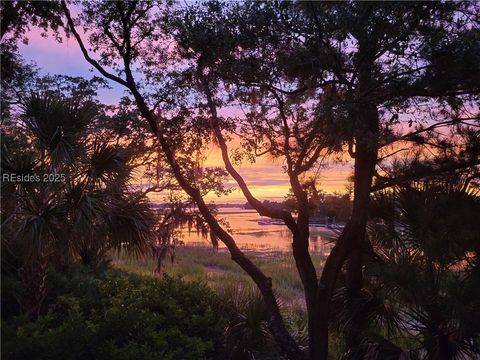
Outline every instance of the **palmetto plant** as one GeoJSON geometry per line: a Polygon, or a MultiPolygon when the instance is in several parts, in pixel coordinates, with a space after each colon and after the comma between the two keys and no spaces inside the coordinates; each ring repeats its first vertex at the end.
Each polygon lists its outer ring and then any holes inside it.
{"type": "Polygon", "coordinates": [[[131,151],[116,145],[109,144],[103,141],[95,140],[91,146],[87,149],[87,157],[84,169],[91,187],[97,188],[108,187],[112,189],[119,189],[124,190],[131,177],[132,167],[129,162],[131,157],[131,151]]]}
{"type": "MultiPolygon", "coordinates": [[[[357,313],[362,312],[366,323],[366,339],[374,333],[390,339],[408,338],[417,344],[405,357],[427,359],[471,359],[479,356],[478,341],[480,334],[480,269],[479,265],[480,225],[478,218],[480,211],[480,200],[475,192],[466,190],[461,184],[444,183],[428,183],[374,195],[371,211],[372,218],[369,228],[369,235],[373,247],[369,252],[365,271],[367,276],[363,299],[359,301],[357,313]]],[[[377,358],[397,359],[402,351],[386,339],[377,341],[377,358]],[[378,357],[379,348],[391,348],[391,357],[378,357]]],[[[355,313],[343,311],[339,315],[345,327],[355,320],[355,313]]],[[[366,358],[368,339],[364,340],[362,349],[351,349],[349,358],[355,358],[355,353],[366,358]]],[[[339,304],[343,298],[341,288],[336,296],[339,304]]]]}
{"type": "Polygon", "coordinates": [[[76,155],[82,150],[82,139],[86,136],[88,125],[90,125],[97,114],[97,105],[88,101],[81,102],[73,98],[64,98],[46,93],[40,94],[33,94],[22,102],[22,122],[26,130],[32,137],[35,142],[36,148],[49,158],[51,164],[57,164],[63,162],[71,163],[76,155]]]}
{"type": "Polygon", "coordinates": [[[130,151],[97,138],[94,121],[98,114],[98,105],[91,102],[45,94],[33,94],[28,98],[24,99],[20,114],[8,134],[2,131],[2,174],[35,175],[37,180],[30,181],[2,181],[2,249],[22,261],[20,276],[24,289],[21,299],[23,313],[33,318],[38,316],[45,293],[45,274],[49,263],[60,267],[67,265],[77,258],[86,264],[95,267],[105,261],[107,250],[124,248],[138,255],[154,240],[155,215],[144,195],[130,192],[128,185],[132,171],[130,151]],[[57,174],[57,181],[42,177],[45,174],[57,174]],[[18,142],[21,134],[26,140],[18,142]]]}
{"type": "Polygon", "coordinates": [[[218,290],[225,301],[235,310],[225,332],[225,337],[227,353],[224,358],[234,360],[242,360],[279,358],[276,349],[273,337],[268,327],[268,315],[264,303],[258,290],[242,283],[236,283],[229,286],[225,286],[218,290]]]}

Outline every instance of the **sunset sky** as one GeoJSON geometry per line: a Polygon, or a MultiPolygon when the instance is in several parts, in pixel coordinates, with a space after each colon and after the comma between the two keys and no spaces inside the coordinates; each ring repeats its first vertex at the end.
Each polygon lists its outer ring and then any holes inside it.
{"type": "MultiPolygon", "coordinates": [[[[27,35],[29,41],[28,45],[20,45],[21,52],[27,62],[35,62],[40,69],[42,74],[60,74],[90,78],[95,75],[99,75],[84,59],[78,46],[74,39],[64,39],[64,43],[58,43],[51,37],[43,38],[38,31],[30,31],[27,35]]],[[[281,167],[281,163],[275,163],[268,159],[259,159],[255,165],[245,164],[238,167],[238,171],[242,174],[255,196],[262,200],[283,200],[289,189],[288,179],[281,167]]],[[[319,177],[321,189],[327,192],[344,191],[347,183],[347,178],[351,175],[352,169],[349,164],[343,165],[339,164],[322,170],[319,177]]],[[[110,82],[111,89],[100,89],[99,94],[100,101],[106,104],[116,104],[121,96],[125,94],[124,90],[120,85],[110,82]]],[[[218,149],[214,147],[210,151],[205,166],[219,166],[223,165],[218,149]]],[[[237,203],[245,201],[239,190],[235,190],[230,196],[219,199],[208,196],[211,201],[237,203]]],[[[235,186],[234,181],[230,180],[228,186],[235,186]]]]}

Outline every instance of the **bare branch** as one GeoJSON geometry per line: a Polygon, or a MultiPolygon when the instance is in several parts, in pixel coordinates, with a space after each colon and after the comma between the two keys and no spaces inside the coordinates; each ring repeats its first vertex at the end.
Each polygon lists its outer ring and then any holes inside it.
{"type": "Polygon", "coordinates": [[[127,82],[123,79],[107,71],[95,60],[90,56],[78,32],[76,31],[72,17],[65,1],[61,1],[61,5],[66,17],[70,32],[71,31],[80,47],[83,55],[86,60],[105,77],[122,85],[128,87],[127,82]]]}
{"type": "Polygon", "coordinates": [[[232,164],[229,157],[227,144],[220,128],[217,111],[207,78],[203,74],[201,68],[198,68],[197,74],[207,99],[207,101],[211,115],[211,124],[221,151],[223,161],[228,172],[238,184],[247,200],[255,209],[260,215],[284,220],[286,224],[289,228],[296,229],[296,224],[291,214],[287,211],[275,209],[266,206],[256,198],[252,194],[248,186],[241,175],[236,170],[232,164]]]}

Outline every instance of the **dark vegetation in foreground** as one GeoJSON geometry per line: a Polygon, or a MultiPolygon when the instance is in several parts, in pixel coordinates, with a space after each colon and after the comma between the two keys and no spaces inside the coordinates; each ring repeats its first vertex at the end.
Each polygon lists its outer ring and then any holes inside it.
{"type": "Polygon", "coordinates": [[[214,354],[220,352],[220,340],[232,308],[225,305],[221,299],[200,283],[187,283],[164,276],[162,280],[137,276],[116,270],[109,270],[96,276],[83,267],[66,273],[51,271],[48,277],[49,295],[43,307],[43,314],[34,322],[30,322],[24,317],[15,315],[15,301],[11,290],[19,288],[12,279],[6,280],[4,286],[3,315],[6,319],[2,328],[2,358],[7,359],[185,359],[195,359],[212,358],[214,354]]]}
{"type": "MultiPolygon", "coordinates": [[[[19,272],[4,267],[2,273],[2,358],[10,359],[283,359],[268,326],[268,314],[260,294],[251,281],[223,252],[215,253],[207,247],[185,246],[180,248],[176,262],[164,265],[164,274],[160,277],[151,276],[155,263],[147,258],[134,260],[125,253],[113,256],[113,267],[95,268],[73,265],[60,271],[50,267],[46,276],[46,296],[37,319],[33,321],[22,315],[18,300],[23,296],[19,272]]],[[[475,218],[480,209],[480,202],[477,195],[449,184],[433,183],[420,187],[381,193],[373,197],[368,232],[372,247],[364,250],[365,262],[365,284],[361,295],[351,307],[345,305],[346,290],[343,277],[339,279],[334,299],[329,359],[443,359],[473,359],[478,352],[480,327],[480,276],[478,263],[479,225],[475,218]],[[357,349],[346,349],[344,336],[360,319],[365,319],[363,341],[357,349]]],[[[275,291],[289,331],[305,351],[308,347],[307,322],[300,282],[290,253],[251,253],[252,258],[277,284],[275,291]]],[[[315,261],[320,264],[325,260],[319,256],[315,261]]]]}
{"type": "MultiPolygon", "coordinates": [[[[17,275],[4,276],[2,283],[2,359],[56,359],[61,360],[98,359],[137,359],[141,360],[160,359],[278,359],[282,358],[267,326],[267,314],[260,294],[252,287],[245,284],[226,283],[214,293],[204,282],[195,281],[187,282],[178,277],[171,277],[165,273],[161,278],[138,275],[112,268],[94,273],[89,268],[78,266],[62,272],[49,268],[47,279],[48,295],[43,304],[40,316],[34,322],[19,314],[20,310],[17,300],[21,288],[17,275]]],[[[299,341],[305,344],[306,324],[300,313],[285,309],[292,329],[299,341]]]]}

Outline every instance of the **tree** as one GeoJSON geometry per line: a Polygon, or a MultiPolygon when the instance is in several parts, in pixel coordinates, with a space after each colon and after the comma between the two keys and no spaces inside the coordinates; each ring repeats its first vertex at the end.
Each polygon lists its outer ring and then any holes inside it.
{"type": "Polygon", "coordinates": [[[91,129],[100,112],[101,106],[90,98],[83,97],[78,94],[68,97],[46,92],[32,95],[23,99],[19,113],[11,119],[9,126],[2,126],[2,253],[22,262],[19,270],[24,292],[21,298],[22,313],[35,319],[39,314],[46,290],[45,279],[48,265],[52,263],[58,267],[64,267],[79,257],[83,263],[96,269],[105,260],[107,250],[125,248],[131,252],[140,252],[154,240],[155,215],[144,194],[130,191],[128,185],[133,167],[131,161],[136,159],[130,147],[122,148],[101,140],[91,129]]]}
{"type": "Polygon", "coordinates": [[[40,2],[30,1],[6,1],[1,3],[1,32],[0,37],[3,41],[4,35],[9,33],[18,39],[29,29],[31,25],[41,27],[45,32],[49,29],[56,31],[62,24],[60,9],[59,4],[53,1],[44,1],[40,2]]]}
{"type": "MultiPolygon", "coordinates": [[[[230,234],[222,228],[205,203],[200,186],[195,182],[194,157],[213,138],[220,148],[226,169],[235,180],[249,202],[261,215],[284,220],[293,235],[293,253],[304,287],[308,313],[310,359],[326,359],[328,352],[328,326],[331,300],[338,275],[345,263],[349,302],[356,299],[362,286],[362,250],[365,239],[370,192],[395,183],[449,171],[471,169],[479,164],[478,149],[464,142],[452,143],[447,139],[477,137],[478,118],[474,104],[479,88],[474,75],[479,73],[475,38],[476,4],[455,3],[383,4],[361,3],[221,3],[212,1],[190,8],[170,11],[167,4],[148,2],[85,3],[78,19],[87,33],[88,47],[76,28],[65,1],[61,3],[69,28],[78,43],[86,60],[105,77],[129,89],[139,111],[156,137],[178,184],[195,203],[214,234],[225,243],[235,261],[250,275],[263,296],[270,319],[269,327],[282,350],[292,359],[305,358],[283,323],[269,278],[243,254],[230,234]],[[321,274],[317,274],[308,250],[308,197],[302,183],[312,168],[333,153],[349,154],[354,162],[353,207],[351,217],[328,258],[321,274]],[[228,149],[228,135],[241,131],[250,155],[266,154],[282,159],[299,207],[297,220],[289,212],[267,207],[252,195],[245,181],[236,170],[228,149]],[[429,165],[427,172],[389,172],[390,159],[403,151],[392,144],[413,143],[422,165],[429,165]],[[237,103],[246,104],[249,111],[242,119],[221,117],[222,108],[237,103]],[[442,111],[426,113],[418,102],[421,98],[442,111]],[[438,131],[451,128],[457,137],[438,136],[438,131]],[[405,124],[417,124],[412,132],[405,124]],[[451,161],[442,163],[448,153],[451,161]],[[420,121],[428,116],[428,123],[420,121]]],[[[349,346],[356,346],[361,328],[353,327],[347,337],[349,346]]]]}
{"type": "Polygon", "coordinates": [[[8,112],[10,102],[15,101],[15,91],[23,90],[28,80],[33,78],[36,71],[35,67],[29,64],[25,64],[18,52],[18,41],[20,40],[24,43],[28,43],[28,39],[24,34],[33,26],[43,30],[42,36],[46,35],[47,31],[52,31],[55,35],[59,35],[59,29],[62,25],[61,10],[59,4],[53,1],[5,1],[0,3],[1,27],[0,37],[1,41],[0,45],[2,76],[1,82],[2,90],[2,118],[6,116],[8,112]]]}
{"type": "Polygon", "coordinates": [[[317,204],[316,213],[317,216],[321,217],[325,216],[329,218],[335,218],[337,222],[344,222],[348,221],[351,211],[351,203],[350,194],[340,194],[336,193],[338,194],[326,195],[322,201],[317,204]]]}
{"type": "MultiPolygon", "coordinates": [[[[429,181],[378,193],[373,196],[368,233],[372,246],[367,256],[365,286],[362,292],[362,300],[357,303],[354,315],[361,312],[367,315],[368,324],[365,328],[364,339],[357,348],[351,350],[348,358],[365,358],[367,339],[378,344],[382,335],[389,337],[382,342],[407,337],[418,343],[419,348],[407,349],[410,354],[416,353],[418,358],[437,359],[452,359],[475,358],[479,352],[477,340],[480,329],[478,316],[480,305],[478,293],[479,285],[478,248],[479,225],[475,219],[479,209],[478,192],[465,189],[463,182],[429,181]]],[[[343,319],[344,327],[355,321],[339,307],[338,317],[343,319]]],[[[340,289],[336,295],[337,305],[345,300],[345,292],[340,289]]]]}
{"type": "MultiPolygon", "coordinates": [[[[460,57],[478,56],[468,18],[471,8],[452,8],[448,6],[384,6],[356,4],[352,6],[328,6],[306,3],[296,5],[282,4],[278,7],[246,3],[245,7],[223,6],[211,1],[202,10],[192,9],[181,16],[176,37],[187,59],[192,59],[192,73],[196,75],[212,116],[214,129],[227,169],[250,201],[251,197],[229,160],[226,146],[222,139],[222,118],[217,115],[220,107],[230,103],[224,96],[225,91],[250,110],[242,124],[242,132],[255,156],[264,152],[283,160],[300,208],[296,229],[292,227],[294,253],[304,285],[309,315],[316,311],[309,308],[309,298],[318,308],[324,319],[310,319],[311,357],[325,356],[326,341],[320,345],[313,339],[324,338],[327,330],[328,305],[338,272],[346,258],[349,296],[353,304],[361,288],[362,261],[360,253],[363,246],[369,194],[374,176],[378,178],[377,189],[399,181],[455,170],[478,172],[478,109],[474,102],[478,97],[478,84],[470,82],[467,77],[454,75],[447,81],[445,71],[438,69],[464,67],[448,59],[459,38],[471,45],[455,50],[460,57]],[[347,150],[354,161],[354,195],[352,216],[323,269],[318,289],[314,284],[315,275],[313,270],[309,278],[301,275],[309,272],[308,253],[295,253],[295,245],[304,243],[301,234],[308,234],[308,228],[301,219],[308,218],[306,180],[301,178],[302,173],[331,151],[347,150]],[[388,158],[403,150],[391,146],[407,140],[417,148],[417,156],[409,156],[407,176],[389,170],[388,158]],[[439,109],[438,113],[427,114],[416,103],[420,97],[439,109]],[[448,45],[437,40],[438,33],[444,33],[446,28],[454,33],[448,45]],[[419,122],[414,131],[405,131],[401,122],[419,122]],[[404,22],[404,13],[415,13],[408,24],[404,22]],[[413,60],[409,48],[419,48],[413,60]],[[412,162],[425,171],[416,173],[412,162]],[[460,17],[460,21],[452,23],[453,13],[460,17]],[[416,116],[429,118],[424,125],[416,116]],[[397,89],[397,81],[406,85],[397,89]],[[413,120],[403,117],[413,113],[413,120]],[[449,125],[453,132],[443,131],[449,125]],[[429,21],[431,14],[438,22],[429,21]],[[422,61],[421,67],[412,61],[422,61]],[[433,152],[432,159],[425,155],[433,152]]],[[[350,347],[356,345],[359,329],[352,328],[346,339],[350,347]]],[[[478,66],[466,61],[471,72],[478,74],[478,66]]]]}

